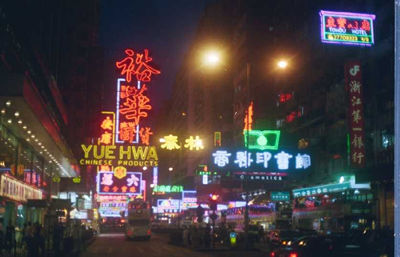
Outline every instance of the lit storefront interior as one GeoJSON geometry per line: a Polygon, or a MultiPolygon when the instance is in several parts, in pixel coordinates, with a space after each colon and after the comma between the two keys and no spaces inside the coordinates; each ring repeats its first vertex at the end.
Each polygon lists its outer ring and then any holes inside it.
{"type": "Polygon", "coordinates": [[[293,190],[294,201],[293,218],[293,223],[295,227],[303,229],[310,229],[318,231],[331,232],[335,232],[346,231],[350,229],[362,229],[366,228],[375,229],[376,225],[376,218],[373,213],[373,195],[371,191],[369,183],[361,184],[356,184],[354,176],[345,177],[341,176],[338,182],[330,184],[298,189],[293,190]]]}
{"type": "Polygon", "coordinates": [[[42,117],[38,118],[38,113],[33,110],[23,97],[0,97],[0,174],[1,178],[0,191],[0,221],[5,228],[8,225],[12,225],[19,229],[27,222],[44,224],[47,205],[39,201],[45,201],[53,198],[57,198],[57,188],[56,184],[52,179],[56,177],[69,177],[74,176],[76,172],[72,165],[71,160],[73,161],[72,155],[61,138],[60,132],[54,130],[54,124],[50,124],[46,122],[46,117],[42,117]],[[28,201],[39,200],[38,205],[28,204],[28,201]]]}

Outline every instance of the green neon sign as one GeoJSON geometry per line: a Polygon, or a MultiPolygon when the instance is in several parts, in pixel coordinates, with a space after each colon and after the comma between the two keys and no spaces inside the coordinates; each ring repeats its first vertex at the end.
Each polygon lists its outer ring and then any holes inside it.
{"type": "Polygon", "coordinates": [[[197,175],[201,175],[199,176],[206,175],[218,175],[218,173],[214,171],[197,171],[197,175]]]}
{"type": "Polygon", "coordinates": [[[153,190],[153,192],[164,193],[179,193],[183,191],[183,186],[181,185],[156,185],[153,190]]]}
{"type": "Polygon", "coordinates": [[[268,150],[277,150],[279,146],[280,132],[280,130],[249,130],[251,131],[244,130],[244,142],[245,146],[249,149],[268,150]]]}
{"type": "Polygon", "coordinates": [[[290,193],[288,192],[271,192],[270,195],[270,199],[273,201],[289,201],[290,199],[290,193]]]}

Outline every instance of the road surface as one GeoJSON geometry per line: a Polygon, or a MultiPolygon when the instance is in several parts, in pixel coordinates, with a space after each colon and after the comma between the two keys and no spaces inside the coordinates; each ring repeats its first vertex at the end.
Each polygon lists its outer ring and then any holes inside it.
{"type": "Polygon", "coordinates": [[[244,257],[242,256],[251,257],[264,257],[269,256],[265,253],[257,251],[212,251],[203,251],[201,252],[178,246],[168,244],[168,235],[162,234],[158,235],[154,233],[150,241],[130,241],[126,240],[123,234],[100,234],[95,240],[81,255],[80,257],[244,257]]]}

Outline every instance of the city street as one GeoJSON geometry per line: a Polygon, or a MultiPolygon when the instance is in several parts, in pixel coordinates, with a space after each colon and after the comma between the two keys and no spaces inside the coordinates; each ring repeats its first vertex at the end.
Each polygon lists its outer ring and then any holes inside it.
{"type": "Polygon", "coordinates": [[[400,1],[361,0],[357,1],[176,0],[118,1],[96,0],[84,1],[39,0],[35,1],[0,1],[0,257],[262,257],[400,257],[400,188],[400,157],[399,136],[400,66],[400,1]]]}
{"type": "Polygon", "coordinates": [[[126,240],[123,234],[113,234],[100,234],[93,243],[89,246],[87,250],[82,253],[80,257],[138,257],[142,256],[151,257],[188,257],[186,256],[195,257],[228,257],[244,256],[251,257],[266,256],[266,253],[259,251],[251,251],[247,252],[241,251],[223,251],[213,252],[209,251],[205,252],[199,252],[185,248],[168,244],[168,234],[153,234],[153,235],[150,241],[136,241],[126,240]]]}

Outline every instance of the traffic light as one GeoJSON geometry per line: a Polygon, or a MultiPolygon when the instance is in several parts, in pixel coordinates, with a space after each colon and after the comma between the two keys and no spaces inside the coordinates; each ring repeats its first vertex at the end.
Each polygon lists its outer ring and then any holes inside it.
{"type": "Polygon", "coordinates": [[[210,209],[214,211],[217,210],[217,203],[219,196],[220,195],[214,194],[210,194],[209,199],[209,201],[210,209]]]}

